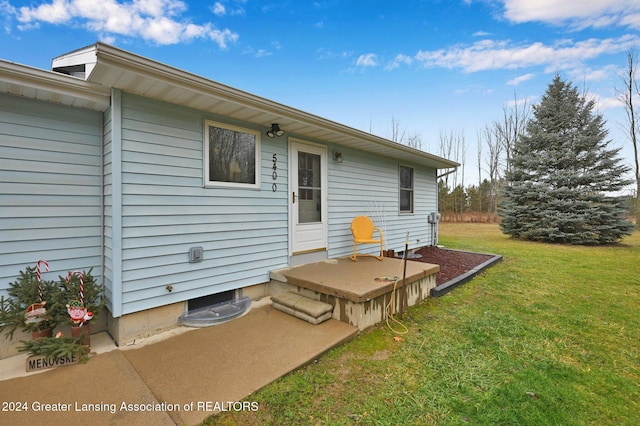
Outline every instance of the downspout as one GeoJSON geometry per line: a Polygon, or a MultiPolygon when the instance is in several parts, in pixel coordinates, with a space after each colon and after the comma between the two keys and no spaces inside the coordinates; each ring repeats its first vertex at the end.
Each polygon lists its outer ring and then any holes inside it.
{"type": "MultiPolygon", "coordinates": [[[[439,198],[436,194],[436,216],[434,222],[436,223],[432,223],[432,232],[433,230],[432,239],[432,243],[435,247],[438,245],[439,229],[439,222],[440,218],[439,207],[439,198]]],[[[456,167],[446,172],[436,176],[436,186],[437,188],[437,183],[439,179],[457,171],[457,167],[456,167]]]]}
{"type": "Polygon", "coordinates": [[[111,92],[112,106],[111,128],[112,180],[112,303],[113,309],[112,316],[115,318],[122,316],[123,307],[122,304],[122,294],[123,290],[122,279],[122,94],[120,90],[113,88],[111,92]]]}
{"type": "Polygon", "coordinates": [[[100,148],[101,152],[100,163],[100,184],[101,188],[100,207],[100,216],[101,220],[100,233],[100,263],[102,283],[103,289],[105,284],[105,263],[106,259],[105,254],[105,184],[105,178],[104,174],[105,170],[105,156],[104,147],[105,143],[104,130],[104,112],[101,112],[100,125],[100,148]]]}

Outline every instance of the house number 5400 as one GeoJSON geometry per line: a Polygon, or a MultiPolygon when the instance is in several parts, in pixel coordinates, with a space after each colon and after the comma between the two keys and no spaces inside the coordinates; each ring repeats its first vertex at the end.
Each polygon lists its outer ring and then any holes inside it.
{"type": "Polygon", "coordinates": [[[273,161],[272,170],[273,170],[272,175],[274,182],[272,185],[272,191],[275,192],[277,191],[277,183],[275,182],[277,179],[277,154],[274,153],[272,157],[272,163],[273,161]]]}

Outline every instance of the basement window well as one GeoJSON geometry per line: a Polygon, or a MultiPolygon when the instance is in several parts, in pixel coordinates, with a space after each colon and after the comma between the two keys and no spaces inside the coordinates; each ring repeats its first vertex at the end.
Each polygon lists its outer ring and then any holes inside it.
{"type": "Polygon", "coordinates": [[[190,300],[188,302],[188,311],[179,317],[179,324],[189,327],[206,327],[223,323],[239,317],[249,310],[252,300],[248,297],[236,298],[234,290],[226,292],[220,293],[190,300]]]}

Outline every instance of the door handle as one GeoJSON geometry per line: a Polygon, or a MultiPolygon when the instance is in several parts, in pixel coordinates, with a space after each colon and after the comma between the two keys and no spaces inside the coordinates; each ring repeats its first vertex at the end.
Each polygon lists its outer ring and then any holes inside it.
{"type": "Polygon", "coordinates": [[[296,193],[294,192],[292,192],[292,203],[295,204],[296,198],[296,193]]]}

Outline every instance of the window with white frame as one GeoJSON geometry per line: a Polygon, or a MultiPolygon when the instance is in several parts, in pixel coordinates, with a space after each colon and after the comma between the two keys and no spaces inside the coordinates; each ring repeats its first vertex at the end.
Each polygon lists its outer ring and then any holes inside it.
{"type": "Polygon", "coordinates": [[[205,156],[205,186],[224,186],[258,188],[260,184],[260,132],[207,120],[205,124],[204,134],[205,156]]]}
{"type": "Polygon", "coordinates": [[[400,165],[399,168],[399,195],[400,213],[414,213],[414,168],[400,165]]]}

